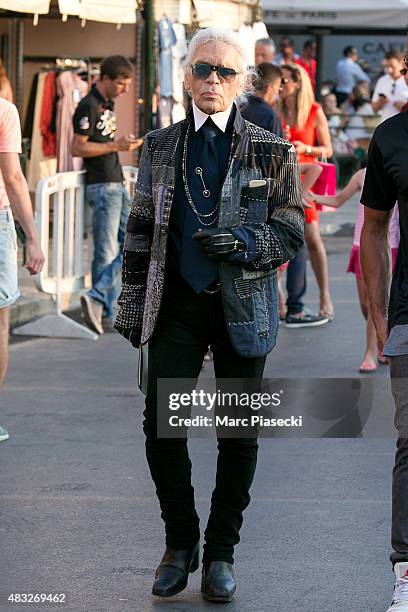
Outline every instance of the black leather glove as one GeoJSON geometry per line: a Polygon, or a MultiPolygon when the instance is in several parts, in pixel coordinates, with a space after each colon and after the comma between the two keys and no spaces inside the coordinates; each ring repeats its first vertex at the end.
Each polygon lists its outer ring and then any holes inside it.
{"type": "Polygon", "coordinates": [[[232,232],[226,228],[207,228],[209,229],[199,230],[192,236],[193,240],[198,241],[205,250],[209,258],[222,259],[234,253],[245,251],[246,245],[241,241],[236,239],[232,232]]]}

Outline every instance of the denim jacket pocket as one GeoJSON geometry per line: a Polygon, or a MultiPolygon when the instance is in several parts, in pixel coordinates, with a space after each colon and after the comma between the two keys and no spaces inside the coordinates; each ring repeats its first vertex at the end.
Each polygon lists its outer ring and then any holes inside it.
{"type": "Polygon", "coordinates": [[[252,223],[262,223],[267,221],[268,215],[268,195],[270,187],[268,179],[262,179],[265,180],[265,184],[257,187],[250,187],[250,182],[242,186],[240,196],[240,216],[241,222],[252,223]]]}

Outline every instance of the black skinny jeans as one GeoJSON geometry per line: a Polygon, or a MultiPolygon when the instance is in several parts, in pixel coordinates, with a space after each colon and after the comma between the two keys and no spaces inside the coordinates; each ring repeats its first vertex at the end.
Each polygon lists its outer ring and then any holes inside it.
{"type": "MultiPolygon", "coordinates": [[[[143,427],[146,437],[146,455],[159,500],[166,531],[166,545],[175,549],[191,548],[200,537],[198,516],[195,509],[194,490],[191,484],[191,463],[188,452],[187,439],[157,438],[157,383],[157,378],[198,378],[205,354],[210,346],[213,353],[216,378],[244,378],[261,380],[263,373],[266,357],[250,358],[241,357],[232,347],[226,327],[220,293],[211,295],[204,293],[198,294],[178,275],[173,275],[166,284],[158,325],[149,346],[149,360],[148,383],[143,427]]],[[[204,560],[233,562],[234,545],[239,542],[239,531],[242,524],[244,510],[250,502],[249,490],[255,473],[258,445],[256,438],[218,438],[218,451],[216,485],[212,494],[210,515],[205,533],[204,560]]]]}

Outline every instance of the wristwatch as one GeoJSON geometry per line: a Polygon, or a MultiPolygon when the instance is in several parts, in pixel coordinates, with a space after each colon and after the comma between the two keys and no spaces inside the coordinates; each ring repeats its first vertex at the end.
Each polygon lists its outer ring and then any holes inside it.
{"type": "Polygon", "coordinates": [[[311,155],[312,153],[312,147],[309,145],[307,145],[306,148],[306,155],[311,155]]]}

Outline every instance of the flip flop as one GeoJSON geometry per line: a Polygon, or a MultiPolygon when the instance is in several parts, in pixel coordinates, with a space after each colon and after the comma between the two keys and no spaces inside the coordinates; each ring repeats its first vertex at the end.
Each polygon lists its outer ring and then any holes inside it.
{"type": "Polygon", "coordinates": [[[379,364],[383,366],[388,365],[389,365],[389,360],[385,357],[383,355],[381,351],[378,351],[377,356],[377,360],[379,364]]]}
{"type": "Polygon", "coordinates": [[[377,364],[374,363],[374,366],[368,366],[368,362],[367,361],[363,361],[360,366],[359,369],[359,373],[361,373],[365,374],[375,372],[377,369],[377,364]],[[364,367],[366,365],[369,367],[364,367]]]}
{"type": "Polygon", "coordinates": [[[324,310],[320,310],[319,313],[320,315],[328,318],[329,322],[332,322],[334,319],[334,313],[335,312],[331,311],[328,312],[324,310]]]}

